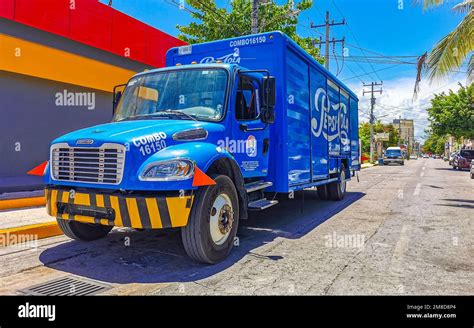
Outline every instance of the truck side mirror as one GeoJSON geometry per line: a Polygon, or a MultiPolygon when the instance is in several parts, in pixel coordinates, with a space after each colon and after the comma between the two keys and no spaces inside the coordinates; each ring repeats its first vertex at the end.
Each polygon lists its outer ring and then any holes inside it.
{"type": "Polygon", "coordinates": [[[117,91],[119,92],[115,93],[113,103],[113,111],[115,115],[115,111],[118,104],[122,95],[122,91],[117,91]]]}
{"type": "Polygon", "coordinates": [[[116,108],[122,96],[123,92],[123,90],[117,90],[118,88],[122,88],[126,86],[126,84],[121,84],[123,85],[118,85],[114,87],[113,92],[113,114],[115,114],[116,108]]]}
{"type": "Polygon", "coordinates": [[[264,77],[263,82],[264,95],[263,96],[263,106],[268,107],[274,107],[276,103],[276,82],[275,78],[270,76],[271,77],[264,77]]]}
{"type": "Polygon", "coordinates": [[[275,115],[276,93],[276,82],[275,78],[270,76],[271,77],[264,77],[263,82],[263,90],[264,90],[262,102],[263,103],[262,114],[262,121],[265,123],[274,123],[275,119],[275,115]]]}

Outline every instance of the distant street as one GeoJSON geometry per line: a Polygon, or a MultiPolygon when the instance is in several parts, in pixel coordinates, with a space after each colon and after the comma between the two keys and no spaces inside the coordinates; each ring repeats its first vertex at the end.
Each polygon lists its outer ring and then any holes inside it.
{"type": "MultiPolygon", "coordinates": [[[[39,248],[25,249],[14,247],[0,248],[0,294],[18,294],[19,290],[60,277],[73,275],[98,281],[112,286],[104,294],[308,294],[427,294],[474,295],[474,182],[467,171],[454,171],[445,161],[434,159],[407,160],[405,166],[372,167],[359,172],[360,183],[355,177],[348,185],[349,192],[342,202],[320,201],[313,190],[297,195],[294,200],[282,199],[280,205],[252,216],[248,221],[240,223],[239,242],[228,259],[218,265],[206,266],[192,262],[184,252],[179,232],[144,232],[116,228],[106,239],[88,243],[72,241],[63,236],[39,240],[39,248]]],[[[30,215],[39,215],[37,209],[32,209],[30,215]]]]}

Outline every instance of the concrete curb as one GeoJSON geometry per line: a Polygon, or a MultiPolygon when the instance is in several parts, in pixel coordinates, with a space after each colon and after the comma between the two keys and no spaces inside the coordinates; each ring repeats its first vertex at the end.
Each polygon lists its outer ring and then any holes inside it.
{"type": "Polygon", "coordinates": [[[61,230],[55,221],[53,222],[43,223],[10,228],[0,230],[0,247],[3,247],[26,242],[30,242],[35,240],[57,236],[63,234],[61,230]]]}
{"type": "Polygon", "coordinates": [[[0,200],[0,210],[16,209],[21,208],[30,207],[41,206],[45,206],[46,200],[45,201],[45,196],[40,196],[36,197],[20,198],[14,199],[10,199],[0,200]]]}
{"type": "Polygon", "coordinates": [[[373,163],[375,164],[369,163],[365,163],[361,165],[361,169],[364,169],[369,168],[374,166],[378,166],[378,163],[373,163]]]}

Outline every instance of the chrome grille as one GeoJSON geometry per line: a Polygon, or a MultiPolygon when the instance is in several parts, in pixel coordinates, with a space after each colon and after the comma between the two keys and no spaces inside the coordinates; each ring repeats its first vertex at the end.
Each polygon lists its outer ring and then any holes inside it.
{"type": "Polygon", "coordinates": [[[71,147],[65,143],[52,145],[51,152],[51,175],[54,180],[65,181],[73,181],[89,183],[119,184],[122,179],[125,160],[125,148],[123,145],[107,143],[99,147],[71,147]]]}

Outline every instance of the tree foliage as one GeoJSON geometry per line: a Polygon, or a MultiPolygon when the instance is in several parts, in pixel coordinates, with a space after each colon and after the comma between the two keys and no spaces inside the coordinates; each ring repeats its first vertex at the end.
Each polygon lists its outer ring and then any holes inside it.
{"type": "MultiPolygon", "coordinates": [[[[377,121],[374,125],[374,135],[377,133],[383,133],[381,132],[389,133],[389,141],[383,141],[383,147],[385,148],[393,146],[397,146],[399,141],[399,134],[397,129],[391,124],[384,124],[380,121],[377,121]]],[[[370,125],[368,122],[360,123],[359,130],[359,137],[361,141],[362,147],[362,153],[370,153],[370,125]]]]}
{"type": "MultiPolygon", "coordinates": [[[[195,20],[186,26],[180,25],[176,25],[181,34],[177,35],[180,39],[191,44],[235,37],[251,34],[252,1],[246,0],[232,0],[230,3],[230,10],[218,7],[215,1],[211,0],[186,0],[187,4],[192,8],[191,15],[195,20]]],[[[312,7],[312,0],[303,0],[293,6],[293,1],[287,1],[280,6],[273,1],[261,2],[258,8],[259,24],[259,33],[277,30],[282,31],[291,38],[318,61],[323,64],[324,59],[319,56],[319,49],[315,46],[315,42],[313,38],[299,36],[296,31],[298,20],[298,15],[303,11],[312,7]]]]}
{"type": "Polygon", "coordinates": [[[471,85],[467,87],[460,85],[462,87],[456,93],[450,90],[448,94],[444,93],[436,94],[431,101],[431,106],[427,110],[432,131],[434,136],[441,136],[450,135],[458,139],[461,137],[473,139],[474,137],[474,82],[471,85]]]}
{"type": "Polygon", "coordinates": [[[424,152],[429,152],[440,155],[444,153],[446,139],[444,136],[440,136],[433,133],[429,135],[428,139],[424,142],[423,149],[424,152]]]}

